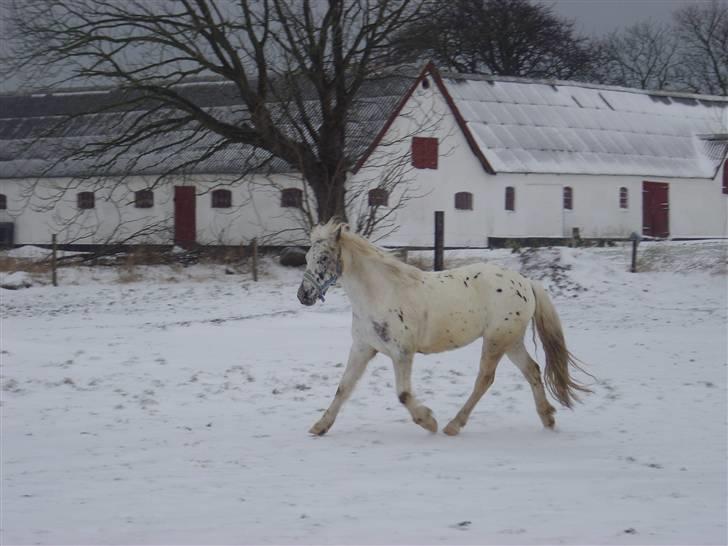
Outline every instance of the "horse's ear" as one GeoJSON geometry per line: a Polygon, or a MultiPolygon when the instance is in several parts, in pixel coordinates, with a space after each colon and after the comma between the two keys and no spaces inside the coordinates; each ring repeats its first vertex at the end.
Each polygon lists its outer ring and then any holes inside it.
{"type": "Polygon", "coordinates": [[[340,224],[336,232],[336,241],[339,241],[342,231],[349,231],[349,225],[347,224],[341,223],[343,224],[340,224]]]}

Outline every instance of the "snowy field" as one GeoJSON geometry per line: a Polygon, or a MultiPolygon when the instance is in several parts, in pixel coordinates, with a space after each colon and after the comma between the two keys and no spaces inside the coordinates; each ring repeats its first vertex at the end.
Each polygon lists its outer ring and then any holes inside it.
{"type": "MultiPolygon", "coordinates": [[[[294,296],[302,273],[269,263],[260,283],[253,283],[247,274],[225,274],[225,266],[61,269],[58,288],[40,285],[20,290],[0,290],[2,321],[2,544],[726,544],[726,248],[717,242],[642,244],[643,273],[628,274],[629,248],[540,250],[523,260],[507,251],[478,252],[483,258],[547,278],[571,348],[598,378],[590,395],[574,410],[558,411],[556,432],[542,430],[526,381],[506,358],[500,364],[495,382],[458,438],[428,433],[411,422],[394,393],[391,363],[378,355],[328,435],[314,438],[306,434],[335,393],[350,341],[348,303],[341,289],[333,288],[325,304],[305,309],[294,296]]],[[[477,344],[457,351],[415,358],[414,391],[444,426],[470,394],[481,347],[477,344]]],[[[472,259],[475,253],[459,252],[448,263],[472,259]]]]}

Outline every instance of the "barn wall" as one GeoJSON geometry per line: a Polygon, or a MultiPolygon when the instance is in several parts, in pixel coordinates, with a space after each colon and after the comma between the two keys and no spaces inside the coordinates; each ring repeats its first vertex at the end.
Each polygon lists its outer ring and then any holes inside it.
{"type": "Polygon", "coordinates": [[[669,183],[670,213],[669,217],[671,237],[677,238],[688,237],[712,237],[717,236],[728,237],[728,195],[722,194],[722,169],[714,180],[695,180],[677,181],[663,180],[669,183]]]}
{"type": "Polygon", "coordinates": [[[642,185],[645,180],[669,183],[670,236],[674,238],[726,237],[726,213],[728,196],[721,195],[720,176],[713,180],[656,178],[637,176],[591,176],[579,175],[511,174],[501,173],[492,179],[495,193],[489,201],[493,204],[488,216],[492,222],[488,229],[492,237],[571,237],[572,228],[578,228],[583,238],[628,238],[632,232],[642,234],[642,185]],[[505,211],[505,186],[514,186],[516,193],[516,211],[505,211]],[[563,190],[564,186],[571,186],[573,194],[573,209],[568,211],[563,208],[563,190]],[[622,186],[628,188],[628,209],[620,208],[619,191],[622,186]]]}
{"type": "Polygon", "coordinates": [[[494,237],[571,237],[573,228],[578,228],[582,237],[627,237],[634,231],[641,232],[641,179],[618,176],[593,176],[577,175],[517,174],[501,173],[496,176],[497,188],[492,199],[493,207],[492,215],[493,221],[492,233],[494,237]],[[516,206],[513,212],[505,210],[505,189],[508,185],[514,187],[516,195],[516,206]],[[572,210],[563,209],[563,189],[566,185],[572,188],[572,210]],[[619,191],[622,186],[628,188],[628,209],[620,209],[619,191]]]}
{"type": "MultiPolygon", "coordinates": [[[[392,246],[433,246],[434,212],[440,210],[445,211],[445,246],[462,246],[483,247],[487,245],[488,230],[487,211],[489,207],[487,186],[491,178],[472,152],[442,96],[436,90],[435,85],[430,82],[428,89],[418,86],[400,115],[389,128],[380,145],[368,159],[364,167],[350,178],[350,188],[374,187],[387,177],[387,171],[403,163],[406,190],[414,197],[392,216],[392,222],[399,226],[396,232],[379,240],[381,244],[392,246]],[[422,137],[435,137],[439,139],[438,169],[414,169],[411,165],[410,141],[414,135],[422,137]],[[459,210],[455,208],[455,195],[458,191],[473,193],[473,210],[459,210]]],[[[403,191],[402,186],[390,194],[390,205],[397,203],[403,191]]],[[[362,201],[367,198],[364,191],[357,207],[362,210],[362,201]]],[[[350,216],[355,224],[358,213],[350,216]]]]}
{"type": "Polygon", "coordinates": [[[231,184],[231,180],[224,177],[206,175],[183,178],[154,188],[154,206],[150,208],[136,208],[133,203],[134,191],[150,187],[154,180],[131,176],[122,183],[110,180],[100,189],[90,184],[66,179],[46,179],[35,182],[32,197],[28,200],[29,181],[5,179],[0,180],[0,193],[7,195],[8,209],[0,212],[0,221],[15,223],[15,244],[49,244],[53,233],[57,233],[60,244],[102,244],[110,242],[123,242],[132,234],[143,233],[132,241],[136,244],[172,244],[174,239],[174,186],[194,186],[197,192],[196,207],[197,242],[201,244],[216,244],[233,245],[246,244],[256,236],[265,244],[287,244],[306,240],[297,209],[281,208],[280,189],[287,187],[303,187],[300,178],[284,175],[268,177],[256,176],[244,183],[231,184]],[[212,208],[211,190],[219,187],[232,191],[232,207],[228,209],[212,208]],[[80,191],[95,191],[95,209],[78,210],[76,196],[80,191]],[[63,194],[63,188],[73,188],[63,194]]]}

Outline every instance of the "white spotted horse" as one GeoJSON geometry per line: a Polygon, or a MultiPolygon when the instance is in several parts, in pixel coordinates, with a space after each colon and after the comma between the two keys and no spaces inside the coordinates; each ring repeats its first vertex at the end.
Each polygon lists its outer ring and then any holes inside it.
{"type": "Polygon", "coordinates": [[[541,422],[548,428],[555,427],[554,409],[547,399],[539,367],[526,350],[524,339],[528,323],[533,320],[545,352],[545,383],[552,395],[565,407],[572,407],[578,391],[590,391],[571,377],[570,368],[582,369],[567,349],[558,315],[548,295],[540,283],[525,278],[518,273],[485,263],[479,263],[440,272],[426,272],[405,263],[348,230],[346,225],[331,221],[312,230],[306,270],[297,296],[302,304],[309,306],[321,299],[332,284],[339,281],[350,299],[353,314],[352,329],[353,341],[344,373],[332,402],[321,418],[309,431],[316,435],[324,435],[333,424],[341,407],[362,375],[368,362],[379,352],[391,358],[394,365],[397,396],[416,424],[435,433],[438,425],[430,409],[422,404],[412,392],[411,373],[415,353],[431,354],[459,348],[480,338],[484,339],[478,374],[472,393],[462,408],[443,430],[447,435],[455,435],[465,426],[474,407],[494,381],[496,367],[504,354],[520,369],[530,385],[541,422]]]}

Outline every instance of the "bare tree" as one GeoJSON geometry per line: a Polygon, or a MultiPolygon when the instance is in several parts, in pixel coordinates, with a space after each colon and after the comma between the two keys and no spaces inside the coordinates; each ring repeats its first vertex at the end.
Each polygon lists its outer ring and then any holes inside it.
{"type": "Polygon", "coordinates": [[[462,73],[491,74],[528,77],[570,79],[581,77],[588,72],[592,58],[590,43],[587,39],[576,34],[573,22],[556,16],[551,7],[524,0],[455,0],[440,3],[431,10],[425,19],[411,23],[403,33],[398,44],[400,56],[408,59],[430,57],[442,66],[462,73]]]}
{"type": "Polygon", "coordinates": [[[183,158],[162,166],[165,176],[207,160],[238,145],[254,148],[253,163],[257,166],[281,160],[301,173],[314,199],[313,221],[324,221],[334,216],[346,218],[346,176],[354,161],[347,123],[364,85],[386,75],[392,60],[389,51],[399,30],[421,18],[418,8],[427,9],[428,3],[411,0],[262,0],[258,1],[208,0],[14,0],[14,27],[21,40],[14,53],[21,68],[59,69],[65,80],[117,86],[118,91],[98,110],[115,113],[114,124],[104,135],[82,143],[73,152],[74,158],[94,160],[97,172],[113,170],[124,158],[126,171],[160,153],[185,151],[183,158]],[[239,109],[215,109],[201,104],[183,85],[205,76],[231,82],[239,109]]]}
{"type": "Polygon", "coordinates": [[[696,92],[728,96],[728,2],[721,0],[714,0],[709,3],[697,3],[687,5],[675,12],[674,17],[676,30],[681,42],[681,52],[684,74],[684,81],[688,88],[696,92]]]}
{"type": "Polygon", "coordinates": [[[678,88],[682,63],[678,53],[678,42],[670,26],[658,26],[650,22],[638,22],[622,30],[613,32],[602,43],[602,60],[599,67],[599,82],[630,87],[659,90],[678,88]]]}

